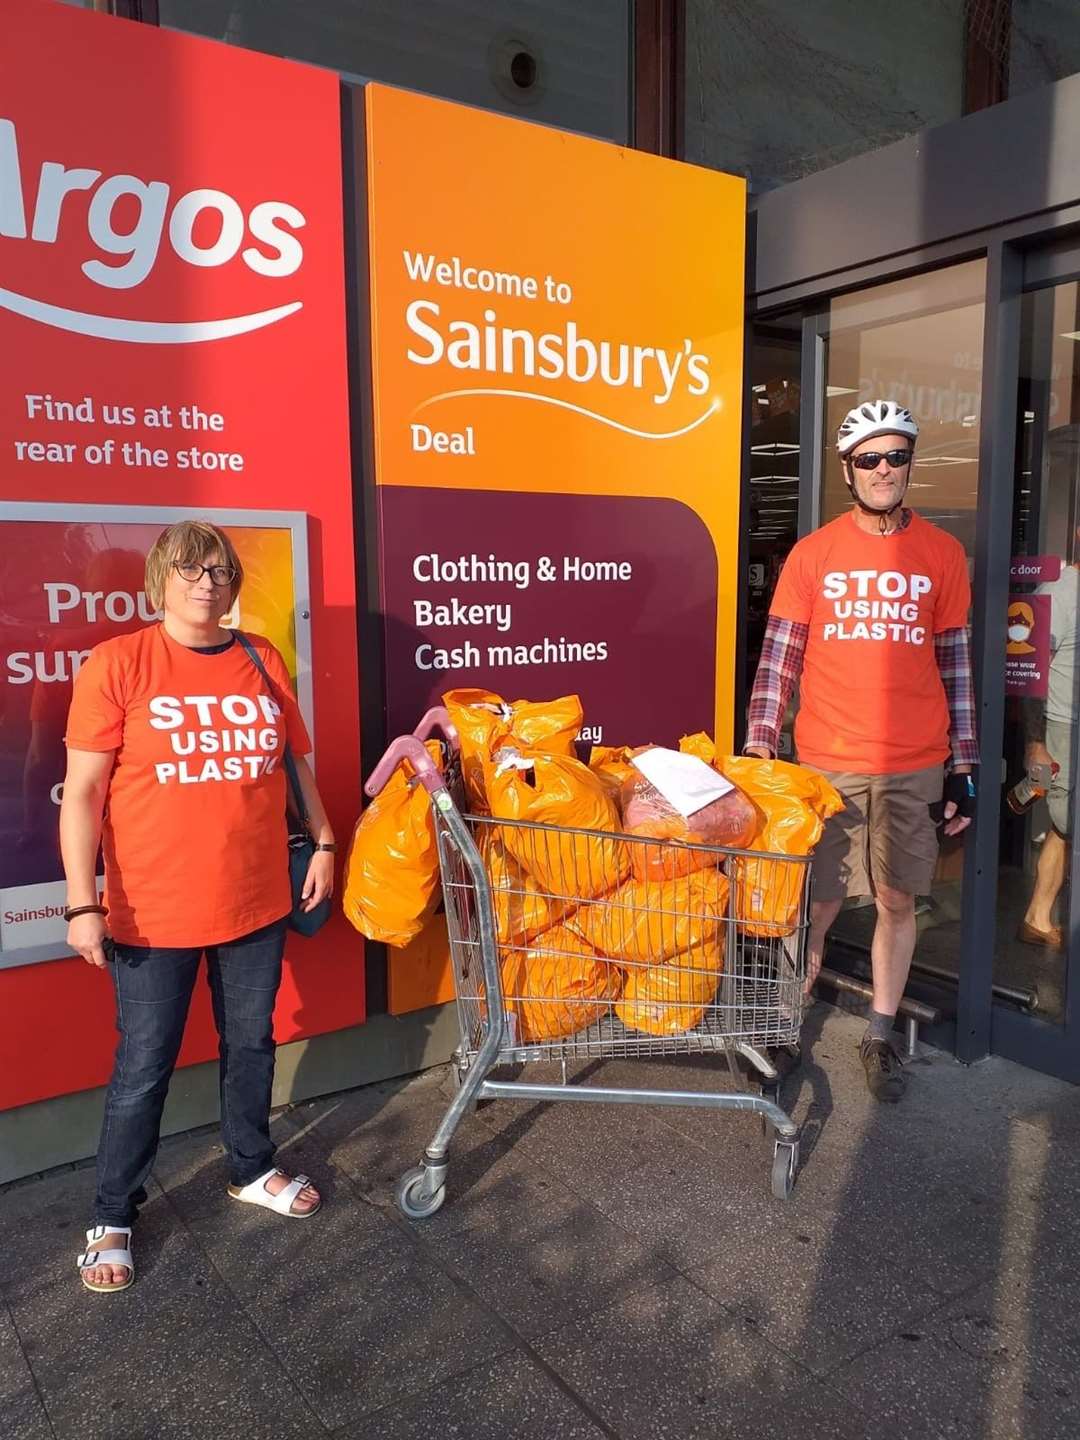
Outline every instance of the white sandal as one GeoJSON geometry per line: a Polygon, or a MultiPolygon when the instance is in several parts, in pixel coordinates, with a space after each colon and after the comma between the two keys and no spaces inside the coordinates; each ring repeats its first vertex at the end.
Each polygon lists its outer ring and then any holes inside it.
{"type": "Polygon", "coordinates": [[[275,1175],[287,1173],[275,1167],[243,1187],[231,1185],[227,1186],[227,1193],[233,1199],[267,1208],[288,1218],[309,1218],[317,1213],[322,1204],[321,1196],[318,1203],[308,1210],[294,1211],[292,1206],[298,1194],[312,1182],[307,1175],[297,1175],[275,1195],[265,1189],[266,1182],[275,1175]]]}
{"type": "Polygon", "coordinates": [[[130,1247],[132,1228],[112,1225],[99,1225],[86,1231],[88,1249],[77,1257],[77,1264],[84,1286],[89,1290],[99,1293],[110,1293],[128,1288],[134,1281],[134,1263],[130,1247]],[[85,1271],[100,1265],[126,1266],[128,1273],[127,1279],[118,1283],[104,1284],[87,1279],[85,1271]],[[97,1250],[89,1247],[109,1233],[127,1236],[127,1248],[121,1249],[97,1250]]]}

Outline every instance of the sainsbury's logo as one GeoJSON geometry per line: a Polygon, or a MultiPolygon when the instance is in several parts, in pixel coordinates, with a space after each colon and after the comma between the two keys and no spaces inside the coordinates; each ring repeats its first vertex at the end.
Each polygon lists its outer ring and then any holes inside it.
{"type": "MultiPolygon", "coordinates": [[[[286,201],[268,200],[257,204],[246,214],[234,197],[218,189],[196,188],[174,199],[170,184],[122,173],[103,177],[102,171],[47,160],[41,165],[31,207],[29,191],[24,190],[16,129],[12,120],[0,118],[0,237],[51,246],[74,221],[68,197],[80,191],[91,195],[86,216],[86,257],[80,271],[95,285],[114,291],[134,290],[150,277],[165,242],[181,261],[198,268],[219,268],[238,258],[254,274],[278,280],[296,274],[305,254],[296,232],[307,224],[305,214],[286,201]],[[216,237],[205,244],[208,229],[216,237]],[[117,225],[118,206],[123,225],[117,225]]],[[[281,320],[303,308],[299,300],[245,314],[194,321],[131,319],[62,307],[38,297],[0,287],[0,308],[48,325],[91,337],[136,343],[181,344],[217,340],[250,332],[281,320]]]]}

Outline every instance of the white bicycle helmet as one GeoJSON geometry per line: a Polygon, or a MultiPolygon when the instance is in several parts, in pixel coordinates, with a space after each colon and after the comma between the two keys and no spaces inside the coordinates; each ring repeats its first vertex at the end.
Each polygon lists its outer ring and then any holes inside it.
{"type": "Polygon", "coordinates": [[[909,410],[889,400],[876,400],[863,403],[850,410],[839,428],[837,439],[837,448],[841,457],[846,457],[852,448],[863,441],[885,434],[898,434],[909,437],[914,445],[919,433],[919,426],[909,410]]]}

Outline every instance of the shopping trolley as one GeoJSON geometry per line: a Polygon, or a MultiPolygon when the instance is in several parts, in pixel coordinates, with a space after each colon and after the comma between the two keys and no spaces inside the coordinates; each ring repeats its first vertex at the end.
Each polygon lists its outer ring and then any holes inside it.
{"type": "Polygon", "coordinates": [[[395,1198],[404,1215],[417,1221],[436,1213],[445,1199],[451,1140],[464,1115],[482,1099],[697,1107],[754,1112],[771,1140],[773,1195],[787,1199],[796,1179],[799,1151],[799,1128],[778,1103],[779,1074],[768,1052],[798,1046],[802,1018],[809,914],[809,859],[514,821],[466,813],[458,737],[446,711],[431,710],[414,733],[392,743],[364,788],[373,798],[402,763],[427,791],[433,810],[461,1040],[453,1059],[457,1090],[420,1163],[399,1180],[395,1198]],[[733,1091],[654,1090],[575,1083],[566,1072],[569,1062],[704,1055],[723,1057],[736,1086],[733,1091]],[[535,1064],[561,1061],[561,1083],[537,1083],[491,1076],[499,1068],[535,1064]],[[422,744],[438,728],[445,736],[442,772],[422,744]],[[740,1056],[759,1082],[756,1091],[745,1083],[740,1056]]]}

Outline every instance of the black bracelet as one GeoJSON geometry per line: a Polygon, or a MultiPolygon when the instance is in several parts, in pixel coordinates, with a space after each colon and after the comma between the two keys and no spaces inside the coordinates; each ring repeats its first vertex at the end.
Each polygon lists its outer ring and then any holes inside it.
{"type": "Polygon", "coordinates": [[[92,913],[99,914],[105,917],[108,913],[108,909],[102,905],[98,904],[91,904],[65,909],[63,918],[68,922],[80,915],[92,913]]]}
{"type": "Polygon", "coordinates": [[[314,847],[316,852],[321,852],[337,853],[337,846],[336,842],[317,842],[314,847]]]}

